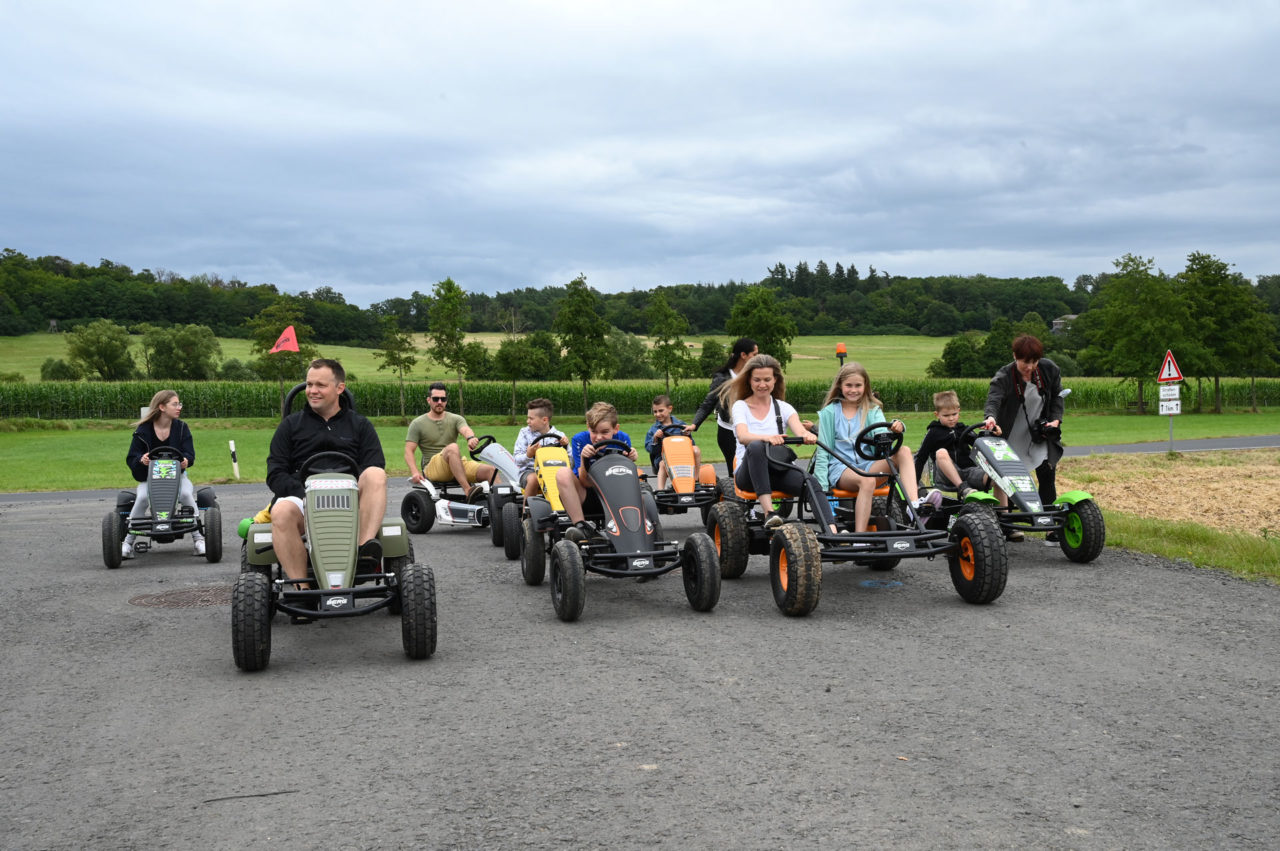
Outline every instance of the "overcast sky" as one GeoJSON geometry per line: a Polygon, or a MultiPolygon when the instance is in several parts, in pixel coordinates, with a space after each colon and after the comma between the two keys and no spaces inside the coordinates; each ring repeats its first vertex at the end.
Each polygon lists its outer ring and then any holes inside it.
{"type": "Polygon", "coordinates": [[[362,306],[452,278],[470,292],[565,284],[579,273],[601,291],[762,278],[773,264],[824,260],[907,275],[1075,276],[1106,271],[1125,252],[1152,258],[1167,272],[1180,271],[1192,250],[1214,254],[1247,276],[1280,273],[1280,2],[1159,0],[1032,2],[789,0],[785,2],[362,2],[0,0],[0,247],[94,264],[100,259],[188,276],[204,272],[298,291],[328,284],[362,306]]]}

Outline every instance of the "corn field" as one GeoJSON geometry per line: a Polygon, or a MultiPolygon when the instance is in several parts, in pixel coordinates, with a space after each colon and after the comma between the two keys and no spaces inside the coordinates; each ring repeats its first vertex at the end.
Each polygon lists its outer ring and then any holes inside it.
{"type": "MultiPolygon", "coordinates": [[[[184,404],[184,415],[191,418],[278,418],[282,399],[277,385],[269,382],[181,382],[164,384],[151,382],[39,382],[28,384],[0,384],[0,418],[135,420],[157,390],[170,387],[178,392],[184,404]]],[[[871,384],[889,412],[932,411],[932,394],[945,389],[957,390],[964,411],[983,409],[989,382],[985,379],[874,379],[871,384]]],[[[1066,401],[1068,411],[1125,412],[1136,406],[1137,385],[1111,378],[1066,378],[1063,383],[1074,390],[1066,401]]],[[[649,415],[653,397],[666,392],[663,383],[651,381],[616,381],[591,384],[588,399],[613,403],[624,416],[649,415]]],[[[525,401],[539,397],[551,398],[559,415],[576,416],[582,409],[581,384],[574,382],[522,382],[515,387],[516,419],[523,419],[525,401]]],[[[463,391],[467,416],[505,416],[512,412],[512,384],[504,382],[466,382],[463,391]]],[[[394,383],[353,383],[349,385],[360,412],[371,417],[400,415],[399,386],[394,383]]],[[[803,413],[816,413],[829,387],[829,381],[788,381],[787,399],[803,413]]],[[[670,391],[676,415],[689,420],[707,392],[708,382],[684,382],[670,391]]],[[[1246,410],[1251,404],[1249,379],[1232,378],[1221,381],[1225,408],[1246,410]]],[[[427,381],[406,385],[406,413],[413,416],[427,411],[427,381]]],[[[1257,379],[1257,405],[1264,407],[1280,407],[1280,379],[1257,379]]],[[[1181,391],[1184,412],[1194,409],[1197,383],[1190,381],[1181,391]]],[[[1143,386],[1149,411],[1155,412],[1158,393],[1154,380],[1143,386]]],[[[1204,409],[1211,408],[1212,381],[1203,381],[1204,409]]],[[[458,389],[451,383],[450,410],[458,409],[458,389]]]]}

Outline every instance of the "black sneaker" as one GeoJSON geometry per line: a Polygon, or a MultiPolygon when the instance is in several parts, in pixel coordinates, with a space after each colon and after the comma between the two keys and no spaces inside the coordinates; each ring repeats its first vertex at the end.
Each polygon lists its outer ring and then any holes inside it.
{"type": "Polygon", "coordinates": [[[569,541],[576,544],[586,540],[586,535],[577,525],[570,525],[565,531],[563,536],[565,540],[569,541]]]}
{"type": "MultiPolygon", "coordinates": [[[[312,611],[316,610],[317,598],[313,597],[303,597],[299,598],[288,599],[288,604],[294,607],[312,611]]],[[[290,624],[305,624],[314,622],[315,618],[305,615],[290,615],[290,624]]]]}
{"type": "Polygon", "coordinates": [[[358,549],[357,567],[357,574],[381,573],[382,547],[380,541],[375,538],[360,545],[358,549]]]}
{"type": "Polygon", "coordinates": [[[593,543],[602,542],[605,540],[602,534],[589,522],[584,520],[577,523],[574,526],[583,536],[582,540],[588,543],[593,543]]]}
{"type": "Polygon", "coordinates": [[[1005,537],[1007,541],[1014,542],[1020,542],[1024,540],[1025,536],[1022,531],[1014,529],[1005,529],[1005,537]]]}

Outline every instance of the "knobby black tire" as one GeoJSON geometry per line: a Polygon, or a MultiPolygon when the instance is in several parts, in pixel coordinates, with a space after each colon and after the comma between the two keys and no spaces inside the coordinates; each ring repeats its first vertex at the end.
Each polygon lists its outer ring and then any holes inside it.
{"type": "Polygon", "coordinates": [[[124,524],[123,518],[118,512],[110,512],[104,518],[102,524],[102,553],[105,566],[109,569],[118,569],[122,562],[122,542],[124,535],[120,534],[124,524]]]}
{"type": "Polygon", "coordinates": [[[401,510],[401,516],[409,532],[415,534],[425,534],[432,528],[435,518],[434,504],[431,495],[424,490],[413,487],[406,495],[402,501],[401,510]]]}
{"type": "Polygon", "coordinates": [[[399,584],[401,604],[401,617],[403,648],[406,656],[416,660],[427,659],[435,652],[437,640],[437,617],[434,572],[424,564],[409,564],[399,573],[399,584]]]}
{"type": "Polygon", "coordinates": [[[507,503],[500,503],[497,494],[490,493],[487,498],[487,504],[489,516],[489,523],[491,534],[491,542],[494,547],[502,547],[505,539],[505,528],[502,522],[502,513],[507,503]]]}
{"type": "Polygon", "coordinates": [[[242,670],[250,672],[262,670],[267,667],[270,658],[272,605],[269,579],[257,572],[241,572],[233,586],[231,606],[233,654],[236,666],[242,670]]]}
{"type": "Polygon", "coordinates": [[[585,602],[585,570],[581,552],[574,542],[562,540],[554,545],[551,552],[549,585],[554,609],[558,618],[565,622],[577,621],[583,610],[585,602]]]}
{"type": "Polygon", "coordinates": [[[725,579],[736,579],[741,577],[746,569],[749,555],[748,550],[748,535],[745,517],[742,508],[733,502],[720,502],[713,507],[708,520],[707,530],[717,551],[721,577],[725,579]]]}
{"type": "Polygon", "coordinates": [[[785,615],[795,617],[807,615],[817,607],[820,598],[822,575],[820,547],[816,535],[810,527],[797,523],[790,523],[777,528],[771,536],[769,557],[771,584],[775,603],[785,615]]]}
{"type": "Polygon", "coordinates": [[[1005,588],[1008,572],[1007,550],[1000,526],[989,512],[970,512],[957,517],[950,534],[951,539],[957,546],[957,551],[947,555],[952,583],[963,600],[974,604],[987,604],[1000,597],[1005,588]]]}
{"type": "Polygon", "coordinates": [[[684,586],[689,604],[695,611],[710,612],[718,602],[721,589],[721,577],[718,553],[710,536],[702,532],[695,532],[686,539],[681,550],[681,564],[684,586]]]}
{"type": "Polygon", "coordinates": [[[521,540],[522,534],[520,508],[516,502],[508,502],[503,505],[500,522],[493,525],[501,525],[503,529],[503,539],[502,544],[505,557],[509,560],[514,560],[520,557],[521,540]]]}
{"type": "Polygon", "coordinates": [[[1097,558],[1101,553],[1105,544],[1105,522],[1101,511],[1093,500],[1083,500],[1072,505],[1069,509],[1064,528],[1060,534],[1060,547],[1067,558],[1076,563],[1087,563],[1097,558]]]}
{"type": "Polygon", "coordinates": [[[209,563],[219,563],[223,555],[222,524],[221,511],[217,505],[205,510],[203,521],[206,549],[205,556],[209,563]]]}
{"type": "Polygon", "coordinates": [[[521,563],[521,571],[522,577],[527,585],[536,586],[541,585],[544,579],[546,571],[546,552],[544,548],[544,538],[542,533],[536,530],[534,520],[530,517],[523,520],[521,528],[519,559],[521,563]]]}

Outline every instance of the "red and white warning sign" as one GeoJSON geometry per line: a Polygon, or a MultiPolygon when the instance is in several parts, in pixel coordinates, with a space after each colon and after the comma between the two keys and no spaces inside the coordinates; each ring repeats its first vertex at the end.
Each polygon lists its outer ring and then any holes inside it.
{"type": "Polygon", "coordinates": [[[1166,382],[1180,382],[1184,380],[1181,372],[1175,360],[1171,350],[1167,350],[1162,366],[1157,376],[1156,381],[1161,383],[1166,382]]]}

